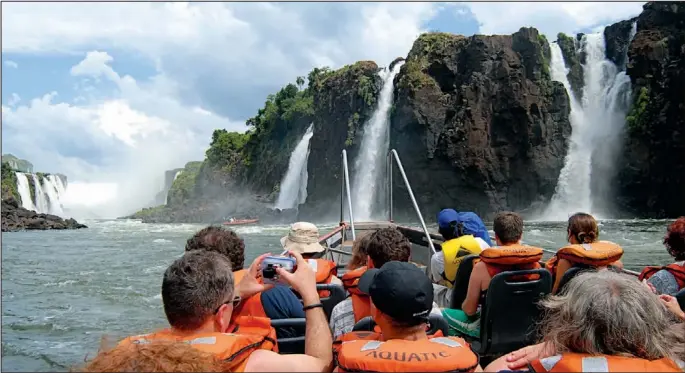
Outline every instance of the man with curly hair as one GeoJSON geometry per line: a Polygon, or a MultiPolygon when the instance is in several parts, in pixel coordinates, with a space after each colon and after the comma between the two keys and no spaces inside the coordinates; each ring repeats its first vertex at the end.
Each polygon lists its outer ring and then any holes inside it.
{"type": "MultiPolygon", "coordinates": [[[[299,300],[289,288],[284,286],[275,286],[275,287],[244,300],[235,312],[236,317],[249,315],[267,317],[271,319],[305,318],[305,314],[299,300]]],[[[201,250],[215,252],[228,258],[230,262],[235,275],[238,280],[244,275],[245,247],[244,240],[233,231],[219,226],[209,226],[194,234],[186,243],[185,251],[201,250]]],[[[278,338],[287,338],[302,335],[305,331],[294,328],[277,328],[278,338]]]]}

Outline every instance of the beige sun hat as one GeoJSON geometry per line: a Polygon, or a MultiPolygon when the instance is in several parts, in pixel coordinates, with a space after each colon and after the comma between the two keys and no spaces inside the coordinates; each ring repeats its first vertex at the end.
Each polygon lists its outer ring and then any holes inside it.
{"type": "Polygon", "coordinates": [[[288,235],[281,238],[281,243],[284,249],[299,252],[300,254],[317,253],[324,251],[326,249],[319,244],[319,234],[318,229],[315,225],[308,222],[297,222],[292,224],[288,235]]]}

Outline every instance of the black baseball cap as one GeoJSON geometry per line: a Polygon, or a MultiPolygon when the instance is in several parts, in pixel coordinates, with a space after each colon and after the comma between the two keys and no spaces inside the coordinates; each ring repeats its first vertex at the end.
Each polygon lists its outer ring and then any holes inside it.
{"type": "Polygon", "coordinates": [[[433,286],[426,274],[413,264],[407,262],[391,261],[386,263],[379,269],[367,269],[358,282],[358,289],[369,296],[376,308],[396,321],[410,325],[417,325],[427,321],[433,304],[433,286]]]}

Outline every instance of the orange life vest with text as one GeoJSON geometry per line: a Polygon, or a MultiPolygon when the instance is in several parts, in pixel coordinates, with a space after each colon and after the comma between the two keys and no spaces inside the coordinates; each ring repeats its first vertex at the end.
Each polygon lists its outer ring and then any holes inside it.
{"type": "Polygon", "coordinates": [[[149,343],[155,340],[168,340],[188,343],[198,350],[213,354],[220,360],[228,364],[227,368],[234,372],[243,372],[249,357],[252,352],[260,349],[278,352],[275,330],[271,327],[269,319],[253,317],[241,317],[236,320],[232,333],[201,333],[190,335],[177,335],[170,329],[165,329],[154,333],[129,337],[120,342],[120,344],[139,343],[149,343]]]}
{"type": "Polygon", "coordinates": [[[430,336],[426,339],[417,341],[403,340],[396,340],[382,341],[382,335],[374,332],[354,332],[344,334],[334,342],[333,349],[336,372],[473,372],[479,364],[479,356],[471,350],[470,346],[463,338],[438,336],[430,336]]]}
{"type": "Polygon", "coordinates": [[[358,287],[359,278],[364,274],[368,267],[364,266],[347,272],[342,276],[341,280],[345,289],[350,293],[350,297],[352,301],[355,322],[357,322],[363,318],[371,315],[371,306],[370,297],[359,290],[358,287]]]}
{"type": "Polygon", "coordinates": [[[566,353],[549,357],[533,361],[530,365],[534,372],[644,372],[682,372],[683,367],[679,367],[679,364],[667,358],[664,358],[652,361],[644,359],[632,357],[597,355],[592,355],[573,353],[566,353]]]}
{"type": "MultiPolygon", "coordinates": [[[[543,255],[543,249],[536,247],[517,244],[511,245],[488,248],[483,250],[480,255],[480,260],[485,263],[486,267],[491,278],[500,273],[507,271],[528,270],[541,268],[540,261],[543,255]]],[[[518,281],[528,281],[538,279],[540,275],[531,274],[530,275],[514,276],[514,279],[518,281]]]]}
{"type": "MultiPolygon", "coordinates": [[[[237,317],[246,316],[251,316],[258,317],[267,318],[266,314],[261,301],[261,292],[244,299],[242,299],[240,304],[234,309],[232,317],[233,322],[237,317]]],[[[234,272],[234,284],[238,284],[247,272],[247,270],[243,269],[234,272]]]]}
{"type": "Polygon", "coordinates": [[[651,266],[645,267],[638,277],[639,280],[648,279],[652,276],[657,272],[661,270],[665,270],[672,274],[678,283],[679,290],[685,288],[685,261],[679,262],[670,264],[666,266],[651,266]]]}
{"type": "Polygon", "coordinates": [[[556,254],[546,262],[546,267],[550,272],[555,280],[562,277],[564,273],[557,273],[558,260],[562,259],[566,259],[574,265],[585,265],[594,268],[606,267],[621,259],[623,254],[623,250],[619,245],[609,241],[599,241],[589,244],[579,244],[566,246],[558,250],[556,254]]]}
{"type": "MultiPolygon", "coordinates": [[[[325,259],[308,259],[307,261],[316,274],[316,284],[330,284],[333,276],[337,276],[337,265],[332,261],[325,259]]],[[[318,295],[322,298],[330,296],[330,291],[326,290],[320,290],[318,295]]]]}

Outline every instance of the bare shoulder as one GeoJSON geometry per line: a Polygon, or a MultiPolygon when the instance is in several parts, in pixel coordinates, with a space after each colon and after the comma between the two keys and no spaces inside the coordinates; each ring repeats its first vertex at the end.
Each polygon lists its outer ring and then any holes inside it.
{"type": "Polygon", "coordinates": [[[272,351],[264,350],[257,350],[252,353],[249,358],[244,372],[326,372],[330,371],[331,362],[325,362],[311,356],[299,354],[287,355],[280,355],[272,351]]]}

